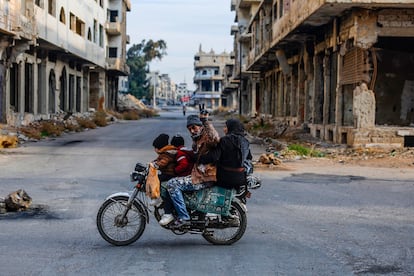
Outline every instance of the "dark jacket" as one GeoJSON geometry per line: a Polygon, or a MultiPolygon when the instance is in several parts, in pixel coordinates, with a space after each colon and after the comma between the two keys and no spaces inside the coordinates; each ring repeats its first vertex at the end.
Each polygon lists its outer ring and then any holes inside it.
{"type": "MultiPolygon", "coordinates": [[[[237,188],[246,183],[246,176],[242,160],[241,148],[245,146],[249,147],[249,143],[242,133],[232,132],[221,138],[219,144],[205,155],[200,157],[200,163],[217,163],[217,185],[226,188],[237,188]]],[[[252,160],[252,156],[249,149],[246,159],[252,160]]]]}

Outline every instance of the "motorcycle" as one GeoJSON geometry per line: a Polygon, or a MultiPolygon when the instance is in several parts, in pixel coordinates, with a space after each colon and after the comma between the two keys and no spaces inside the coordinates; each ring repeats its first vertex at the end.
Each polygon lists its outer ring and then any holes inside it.
{"type": "MultiPolygon", "coordinates": [[[[261,183],[258,177],[249,174],[247,184],[238,190],[232,189],[226,189],[216,186],[193,192],[185,192],[184,196],[187,209],[191,217],[190,224],[176,228],[169,224],[161,227],[171,231],[178,236],[186,233],[201,234],[204,239],[214,245],[230,245],[241,239],[245,232],[247,225],[247,217],[246,200],[251,195],[249,188],[254,189],[260,187],[261,183]]],[[[108,196],[99,209],[96,221],[98,230],[103,239],[116,246],[125,246],[137,241],[142,235],[149,220],[149,213],[153,213],[155,218],[159,222],[164,212],[163,204],[152,206],[150,201],[146,194],[145,185],[150,166],[137,163],[134,170],[130,175],[131,182],[136,183],[131,192],[119,192],[108,196]]],[[[161,187],[161,193],[166,193],[165,188],[161,187]]]]}

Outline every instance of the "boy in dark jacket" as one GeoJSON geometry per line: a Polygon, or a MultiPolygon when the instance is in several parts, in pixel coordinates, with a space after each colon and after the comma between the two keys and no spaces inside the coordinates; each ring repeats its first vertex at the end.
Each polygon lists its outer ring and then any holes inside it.
{"type": "Polygon", "coordinates": [[[166,181],[170,179],[175,176],[174,169],[176,165],[176,157],[177,151],[175,146],[169,144],[169,135],[163,133],[154,139],[153,144],[154,149],[158,156],[153,162],[155,166],[161,173],[159,176],[160,182],[166,181]]]}
{"type": "MultiPolygon", "coordinates": [[[[176,147],[177,152],[175,162],[174,172],[176,176],[185,176],[190,175],[193,167],[195,158],[194,154],[192,150],[185,147],[184,142],[184,138],[179,135],[175,135],[171,140],[170,144],[176,147]]],[[[174,207],[168,192],[163,195],[164,207],[164,213],[159,222],[159,224],[163,226],[168,224],[174,220],[172,213],[174,207]]]]}

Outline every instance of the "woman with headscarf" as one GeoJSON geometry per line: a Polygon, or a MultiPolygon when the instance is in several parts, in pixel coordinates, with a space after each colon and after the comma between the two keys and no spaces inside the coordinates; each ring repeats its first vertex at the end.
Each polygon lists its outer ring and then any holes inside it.
{"type": "Polygon", "coordinates": [[[214,149],[209,151],[207,154],[200,157],[200,163],[215,163],[217,166],[217,181],[216,185],[226,188],[238,188],[246,183],[246,172],[245,161],[253,159],[249,147],[249,142],[245,137],[245,133],[243,125],[238,119],[230,119],[225,122],[224,132],[225,136],[220,138],[220,142],[214,149]]]}

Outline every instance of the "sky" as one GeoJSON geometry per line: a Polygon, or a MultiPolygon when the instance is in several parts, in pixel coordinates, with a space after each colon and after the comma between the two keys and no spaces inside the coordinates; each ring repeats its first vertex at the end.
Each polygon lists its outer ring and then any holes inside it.
{"type": "Polygon", "coordinates": [[[177,83],[186,82],[190,90],[196,89],[193,83],[194,71],[194,55],[198,52],[200,43],[203,51],[208,52],[212,49],[217,53],[221,53],[225,51],[229,54],[233,49],[233,37],[230,33],[231,26],[237,24],[234,22],[235,12],[230,10],[230,6],[231,0],[131,0],[131,11],[127,13],[127,33],[130,37],[130,43],[127,47],[127,49],[134,44],[140,43],[143,39],[147,40],[151,39],[155,41],[162,39],[167,43],[167,55],[163,57],[161,61],[154,61],[150,63],[150,71],[158,71],[162,74],[168,74],[173,82],[177,83]]]}

